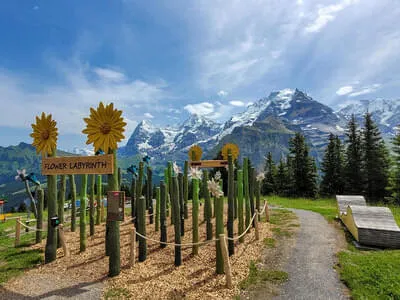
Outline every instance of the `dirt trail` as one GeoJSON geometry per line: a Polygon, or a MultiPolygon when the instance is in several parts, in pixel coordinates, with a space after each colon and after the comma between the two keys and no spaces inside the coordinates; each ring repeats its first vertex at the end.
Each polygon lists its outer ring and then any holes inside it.
{"type": "Polygon", "coordinates": [[[334,268],[337,261],[336,252],[345,245],[344,234],[337,229],[334,225],[330,224],[319,214],[309,211],[293,209],[300,221],[300,227],[292,253],[284,269],[289,275],[289,279],[282,287],[280,295],[273,299],[349,299],[347,291],[334,268]]]}

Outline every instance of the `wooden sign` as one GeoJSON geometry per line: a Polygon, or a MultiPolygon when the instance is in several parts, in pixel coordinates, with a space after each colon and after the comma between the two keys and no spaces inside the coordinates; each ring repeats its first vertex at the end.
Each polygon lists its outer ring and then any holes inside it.
{"type": "Polygon", "coordinates": [[[226,160],[202,160],[198,161],[190,161],[189,163],[191,167],[204,168],[205,168],[224,167],[228,165],[228,161],[226,160]]]}
{"type": "Polygon", "coordinates": [[[107,221],[123,221],[124,219],[125,196],[125,191],[110,191],[108,192],[107,193],[107,221]]]}
{"type": "Polygon", "coordinates": [[[65,175],[74,174],[112,174],[114,170],[113,155],[109,153],[108,155],[90,156],[64,157],[50,157],[42,158],[42,162],[41,169],[42,175],[60,175],[67,174],[65,175]]]}

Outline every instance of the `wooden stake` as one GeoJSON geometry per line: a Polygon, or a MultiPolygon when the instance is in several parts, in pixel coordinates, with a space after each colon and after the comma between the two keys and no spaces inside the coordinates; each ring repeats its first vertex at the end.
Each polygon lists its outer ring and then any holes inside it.
{"type": "Polygon", "coordinates": [[[269,222],[270,220],[268,206],[267,200],[265,200],[265,213],[266,221],[269,222]]]}
{"type": "Polygon", "coordinates": [[[63,249],[64,255],[66,257],[68,257],[70,254],[68,247],[67,248],[65,237],[63,228],[63,224],[59,224],[58,228],[59,230],[59,236],[61,245],[63,249]]]}
{"type": "Polygon", "coordinates": [[[259,230],[258,215],[258,211],[256,208],[255,213],[256,213],[256,217],[254,218],[255,230],[255,239],[258,240],[259,240],[259,230]]]}
{"type": "Polygon", "coordinates": [[[226,284],[227,288],[231,289],[232,287],[232,279],[231,266],[230,264],[228,250],[226,241],[224,233],[219,235],[219,240],[222,254],[224,262],[224,269],[226,280],[226,284]]]}
{"type": "Polygon", "coordinates": [[[21,226],[20,222],[21,218],[19,216],[16,220],[16,225],[15,242],[15,247],[17,247],[19,245],[20,241],[20,236],[21,226]]]}
{"type": "Polygon", "coordinates": [[[134,226],[133,229],[130,233],[130,259],[129,263],[130,267],[133,267],[135,265],[136,247],[136,229],[134,226]]]}

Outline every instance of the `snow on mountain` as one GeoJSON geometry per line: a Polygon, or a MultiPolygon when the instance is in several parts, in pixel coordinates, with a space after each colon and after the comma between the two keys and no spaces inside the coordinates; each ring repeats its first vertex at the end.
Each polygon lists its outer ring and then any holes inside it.
{"type": "Polygon", "coordinates": [[[95,153],[92,147],[92,149],[86,148],[81,148],[75,147],[71,150],[67,151],[68,152],[82,156],[91,156],[95,154],[95,153]]]}
{"type": "Polygon", "coordinates": [[[361,126],[364,114],[367,112],[371,113],[374,120],[378,125],[382,133],[391,135],[395,134],[396,128],[400,123],[400,100],[391,100],[379,98],[371,100],[355,100],[348,103],[337,111],[337,114],[343,117],[347,120],[349,119],[353,113],[361,126]]]}

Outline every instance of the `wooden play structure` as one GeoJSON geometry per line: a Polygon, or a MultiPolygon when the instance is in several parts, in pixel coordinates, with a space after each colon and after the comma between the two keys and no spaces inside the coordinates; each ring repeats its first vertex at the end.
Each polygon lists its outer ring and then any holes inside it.
{"type": "Polygon", "coordinates": [[[359,196],[337,195],[336,197],[338,206],[339,216],[341,220],[357,241],[363,245],[379,247],[400,249],[400,229],[397,224],[390,209],[386,207],[367,206],[363,196],[359,196]]]}

